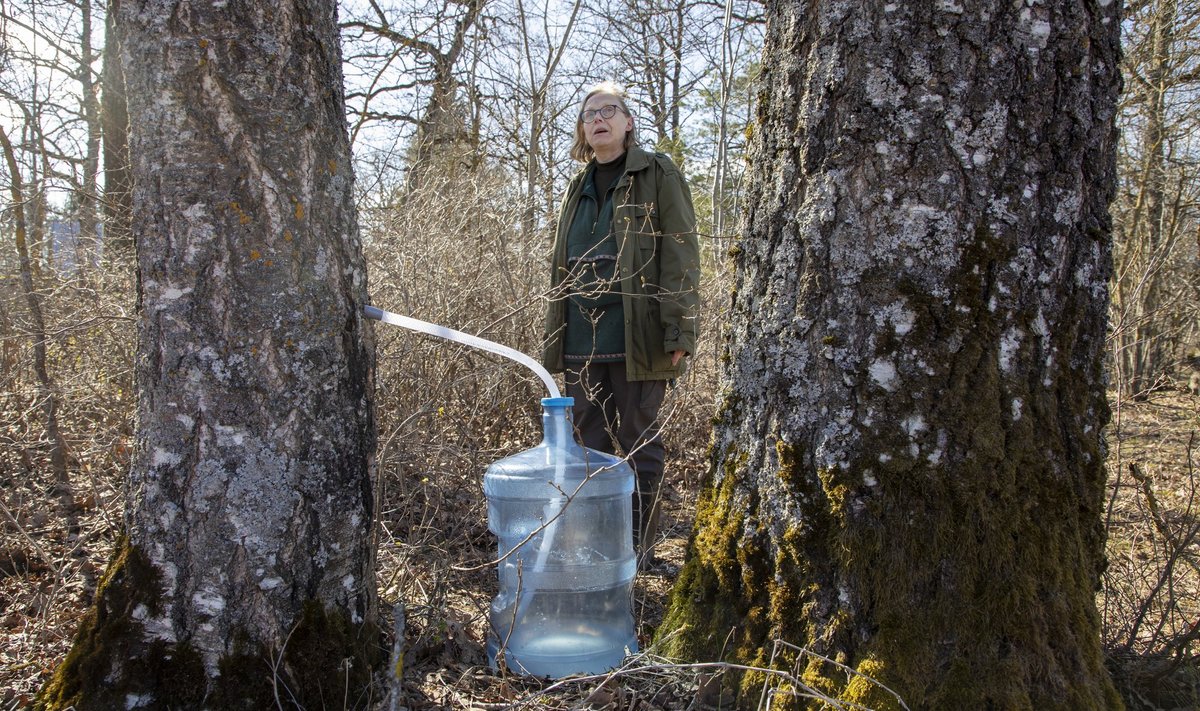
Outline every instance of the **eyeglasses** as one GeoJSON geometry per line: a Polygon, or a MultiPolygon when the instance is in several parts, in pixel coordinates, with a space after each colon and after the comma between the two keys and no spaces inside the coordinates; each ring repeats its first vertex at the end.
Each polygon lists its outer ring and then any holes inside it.
{"type": "Polygon", "coordinates": [[[581,121],[586,124],[594,122],[598,116],[605,119],[609,119],[613,117],[618,109],[625,113],[624,109],[615,104],[608,104],[599,109],[590,109],[582,111],[580,115],[581,121]]]}

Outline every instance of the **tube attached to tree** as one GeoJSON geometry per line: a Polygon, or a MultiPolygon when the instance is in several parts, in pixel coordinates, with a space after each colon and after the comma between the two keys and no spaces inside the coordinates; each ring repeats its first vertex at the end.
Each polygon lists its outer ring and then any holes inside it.
{"type": "Polygon", "coordinates": [[[521,352],[498,343],[443,326],[400,315],[369,305],[363,305],[363,315],[369,318],[487,351],[510,359],[527,367],[535,373],[546,387],[552,399],[562,396],[551,374],[532,358],[521,352]]]}
{"type": "Polygon", "coordinates": [[[580,673],[603,673],[620,665],[625,656],[638,650],[630,603],[637,562],[632,541],[633,470],[625,460],[580,446],[575,440],[572,420],[573,398],[561,397],[552,376],[539,364],[523,353],[479,337],[364,305],[365,317],[492,352],[525,365],[536,373],[552,395],[542,400],[544,440],[536,447],[492,463],[484,476],[484,493],[487,498],[489,528],[498,538],[500,592],[492,602],[487,649],[491,665],[538,676],[560,677],[580,673]]]}

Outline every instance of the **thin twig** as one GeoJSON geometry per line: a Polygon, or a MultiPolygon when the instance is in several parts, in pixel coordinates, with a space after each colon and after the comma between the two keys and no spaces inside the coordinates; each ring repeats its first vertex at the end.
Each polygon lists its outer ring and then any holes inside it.
{"type": "Polygon", "coordinates": [[[0,500],[0,509],[14,526],[21,535],[36,551],[39,556],[51,569],[58,580],[64,580],[62,572],[60,568],[54,564],[53,560],[38,543],[21,525],[8,507],[0,500]]]}

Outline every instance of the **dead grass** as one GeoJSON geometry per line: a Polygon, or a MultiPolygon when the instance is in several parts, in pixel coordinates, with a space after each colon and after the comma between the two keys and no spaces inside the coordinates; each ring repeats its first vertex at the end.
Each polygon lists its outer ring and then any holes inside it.
{"type": "MultiPolygon", "coordinates": [[[[512,370],[471,355],[424,352],[422,343],[398,337],[381,342],[379,588],[386,619],[400,600],[405,615],[403,706],[412,709],[705,709],[722,705],[718,666],[677,666],[644,654],[613,675],[551,684],[490,671],[485,655],[486,611],[497,586],[495,572],[483,565],[496,554],[487,528],[480,480],[488,462],[534,444],[538,433],[536,383],[500,387],[512,370]],[[446,382],[439,391],[414,393],[411,382],[446,382]]],[[[1200,592],[1196,455],[1200,448],[1200,398],[1172,390],[1138,403],[1116,403],[1110,434],[1109,566],[1099,601],[1112,666],[1133,709],[1195,709],[1200,695],[1196,666],[1200,592]]],[[[69,415],[79,534],[66,534],[62,514],[49,508],[52,478],[31,394],[14,387],[0,403],[0,710],[23,709],[65,654],[113,546],[122,516],[128,415],[97,415],[77,406],[69,415]]],[[[660,563],[638,578],[634,612],[643,642],[660,622],[673,579],[679,568],[705,461],[711,406],[710,375],[694,375],[671,394],[667,517],[658,551],[660,563]]]]}
{"type": "Polygon", "coordinates": [[[1099,601],[1109,665],[1131,711],[1200,708],[1200,497],[1200,475],[1197,459],[1200,454],[1200,399],[1181,388],[1162,391],[1137,404],[1115,402],[1113,423],[1109,431],[1108,567],[1099,601]]]}
{"type": "MultiPolygon", "coordinates": [[[[381,600],[387,617],[402,600],[405,625],[404,706],[410,709],[575,708],[586,701],[592,708],[689,709],[704,669],[664,673],[661,662],[639,657],[617,676],[580,680],[549,688],[547,683],[511,675],[496,674],[488,668],[486,649],[488,608],[499,587],[495,569],[486,564],[497,557],[496,542],[487,529],[482,480],[488,462],[535,445],[540,435],[540,412],[535,405],[540,394],[532,390],[520,404],[495,405],[496,409],[514,408],[504,418],[506,431],[483,436],[499,445],[485,450],[471,445],[482,433],[461,431],[455,424],[463,401],[446,392],[425,397],[448,405],[426,408],[428,416],[407,418],[403,425],[411,436],[384,438],[391,443],[381,457],[384,489],[379,554],[381,600]]],[[[672,392],[664,408],[671,420],[667,438],[669,460],[666,515],[656,552],[659,562],[636,579],[634,613],[640,642],[644,647],[662,618],[673,577],[680,567],[707,443],[705,409],[697,406],[688,381],[672,392]]],[[[412,348],[407,336],[387,336],[402,343],[382,343],[383,350],[412,348]]],[[[475,422],[497,421],[472,415],[475,422]]]]}

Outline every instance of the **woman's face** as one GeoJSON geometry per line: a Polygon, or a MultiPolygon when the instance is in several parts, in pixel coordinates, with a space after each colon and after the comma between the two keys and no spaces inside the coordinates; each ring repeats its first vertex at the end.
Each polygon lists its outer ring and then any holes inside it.
{"type": "Polygon", "coordinates": [[[584,106],[584,112],[592,110],[597,112],[593,121],[583,123],[585,140],[597,155],[599,160],[614,159],[624,151],[624,143],[626,135],[633,127],[633,119],[621,109],[621,101],[611,94],[599,93],[589,97],[584,106]],[[598,112],[610,105],[617,106],[616,110],[610,118],[605,118],[598,112]]]}

